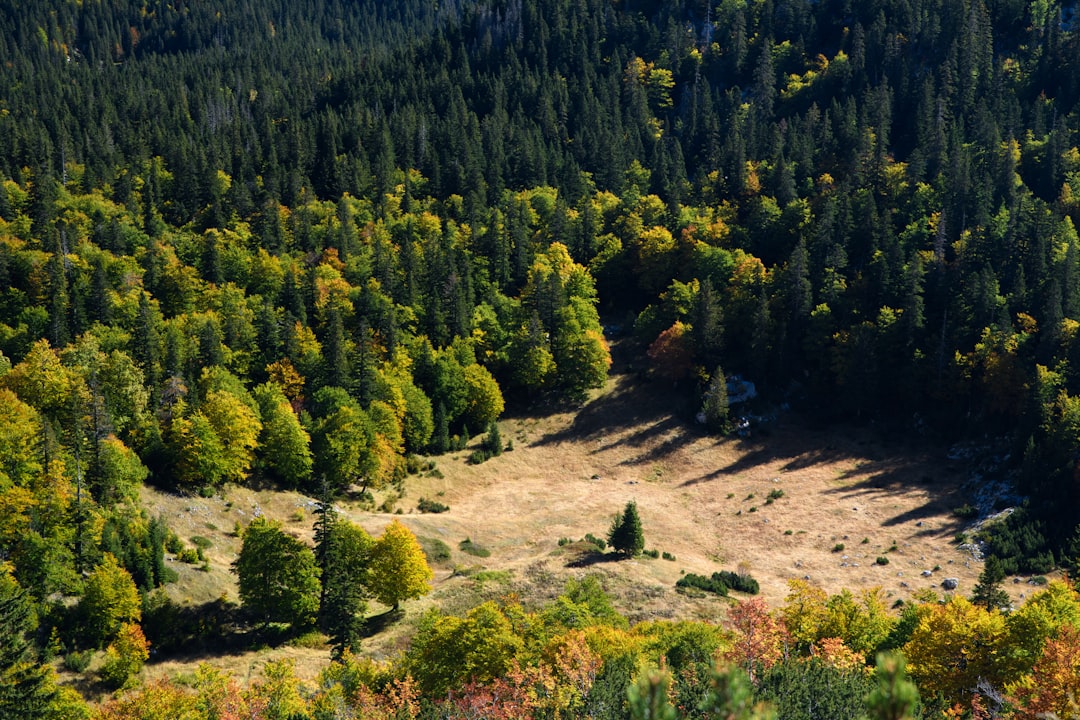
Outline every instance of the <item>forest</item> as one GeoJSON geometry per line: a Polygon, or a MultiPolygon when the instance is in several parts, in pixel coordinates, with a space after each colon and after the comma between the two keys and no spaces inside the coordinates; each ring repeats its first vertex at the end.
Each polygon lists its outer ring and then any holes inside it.
{"type": "Polygon", "coordinates": [[[1067,0],[304,0],[300,2],[117,0],[0,0],[0,635],[0,718],[672,717],[1028,717],[1076,714],[1080,680],[1080,597],[1067,581],[1053,580],[1021,609],[1005,610],[997,586],[1006,575],[1076,571],[1080,562],[1080,40],[1075,3],[1067,0]],[[984,533],[986,570],[972,600],[956,595],[888,609],[879,595],[834,594],[794,583],[786,606],[770,610],[754,597],[733,601],[723,626],[690,621],[629,626],[594,583],[573,583],[553,604],[483,603],[461,617],[433,612],[400,658],[383,663],[353,653],[368,599],[390,608],[424,594],[430,571],[412,533],[398,523],[376,538],[333,512],[342,497],[374,509],[374,491],[403,487],[434,458],[487,434],[476,462],[501,449],[497,421],[508,408],[573,408],[606,382],[615,339],[634,352],[643,373],[672,384],[717,435],[732,430],[724,381],[736,373],[815,423],[851,422],[927,443],[983,438],[1006,458],[998,471],[1024,503],[984,533]],[[190,682],[137,683],[150,649],[177,648],[177,618],[161,589],[172,581],[164,556],[201,555],[139,505],[143,485],[204,498],[236,484],[297,490],[318,500],[314,550],[265,517],[237,530],[246,548],[234,565],[248,622],[262,634],[320,628],[335,650],[316,687],[307,687],[282,663],[248,689],[207,666],[190,682]],[[119,694],[91,704],[55,678],[54,665],[77,668],[96,652],[107,656],[101,680],[119,694]]]}

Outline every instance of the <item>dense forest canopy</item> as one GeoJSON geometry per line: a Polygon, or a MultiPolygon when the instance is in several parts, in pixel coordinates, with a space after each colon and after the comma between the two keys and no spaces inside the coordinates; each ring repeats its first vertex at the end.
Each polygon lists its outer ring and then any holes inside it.
{"type": "Polygon", "coordinates": [[[1073,565],[1080,553],[1080,236],[1080,34],[1074,2],[1002,0],[560,0],[220,2],[0,1],[0,557],[33,603],[86,592],[88,574],[118,563],[143,593],[169,580],[160,559],[169,530],[137,512],[137,492],[143,481],[194,492],[254,478],[326,497],[403,483],[413,454],[443,452],[488,429],[508,404],[577,401],[603,383],[611,360],[600,313],[655,363],[656,374],[703,401],[712,428],[725,428],[724,371],[744,374],[767,395],[821,418],[879,422],[892,433],[998,438],[1026,506],[988,538],[1004,573],[1073,565]]]}

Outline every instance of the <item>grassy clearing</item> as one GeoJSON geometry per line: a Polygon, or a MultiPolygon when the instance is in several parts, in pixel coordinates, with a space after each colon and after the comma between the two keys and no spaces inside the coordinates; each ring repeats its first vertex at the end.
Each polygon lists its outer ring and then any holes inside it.
{"type": "MultiPolygon", "coordinates": [[[[670,618],[721,620],[726,604],[715,599],[675,593],[674,584],[684,573],[710,574],[724,568],[739,567],[760,581],[762,595],[774,606],[783,602],[787,580],[807,577],[831,593],[880,586],[891,599],[908,599],[946,576],[959,578],[961,590],[973,588],[982,565],[958,550],[953,541],[965,522],[953,510],[966,502],[958,486],[963,474],[943,472],[943,455],[923,452],[850,428],[811,430],[798,417],[782,416],[763,433],[744,440],[709,437],[682,420],[669,388],[660,383],[634,384],[629,376],[618,375],[585,407],[538,417],[512,417],[503,421],[504,436],[514,440],[515,450],[476,466],[466,463],[472,447],[437,459],[438,472],[408,478],[402,515],[365,511],[343,502],[340,510],[375,536],[396,517],[416,532],[436,571],[433,594],[403,606],[405,617],[364,641],[363,651],[384,658],[401,651],[418,619],[430,606],[461,613],[482,601],[513,593],[532,606],[553,598],[569,578],[597,573],[619,609],[635,620],[670,618]],[[627,500],[637,501],[648,547],[661,549],[678,560],[662,563],[645,558],[614,561],[578,539],[590,533],[602,537],[627,500]],[[437,498],[450,509],[439,514],[416,511],[420,498],[437,498]],[[940,568],[928,579],[920,571],[940,568]],[[876,561],[888,554],[888,566],[876,561]]],[[[313,500],[296,493],[231,488],[212,498],[184,498],[148,489],[142,498],[152,514],[164,514],[173,530],[203,547],[210,571],[171,561],[181,578],[168,592],[181,603],[196,604],[237,596],[229,566],[241,545],[232,530],[259,514],[284,521],[289,531],[310,542],[313,500]]],[[[257,676],[257,667],[269,657],[293,657],[307,677],[325,663],[327,654],[315,648],[287,646],[223,657],[172,659],[151,665],[150,675],[189,672],[206,659],[245,678],[257,676]]],[[[377,494],[375,508],[387,499],[377,494]]]]}

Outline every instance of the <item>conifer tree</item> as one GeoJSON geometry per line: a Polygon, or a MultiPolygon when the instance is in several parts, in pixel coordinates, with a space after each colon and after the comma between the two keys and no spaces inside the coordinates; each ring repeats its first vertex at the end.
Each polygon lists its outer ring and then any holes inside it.
{"type": "Polygon", "coordinates": [[[622,514],[616,517],[608,534],[608,542],[615,551],[631,558],[641,553],[645,546],[643,531],[635,501],[629,501],[622,514]]]}
{"type": "Polygon", "coordinates": [[[729,400],[727,390],[727,382],[722,368],[718,365],[713,373],[704,397],[702,410],[707,427],[714,432],[725,433],[729,431],[731,426],[729,418],[729,400]]]}
{"type": "Polygon", "coordinates": [[[36,624],[28,595],[7,572],[0,573],[0,637],[5,638],[0,644],[0,718],[47,718],[47,710],[56,690],[49,681],[49,673],[47,667],[37,664],[33,647],[27,638],[27,633],[33,630],[36,624]]]}
{"type": "Polygon", "coordinates": [[[972,602],[989,610],[995,610],[1003,607],[1007,608],[1010,604],[1010,597],[1002,588],[1002,582],[1005,576],[1005,572],[1001,562],[996,556],[991,555],[986,558],[983,570],[973,591],[972,602]]]}

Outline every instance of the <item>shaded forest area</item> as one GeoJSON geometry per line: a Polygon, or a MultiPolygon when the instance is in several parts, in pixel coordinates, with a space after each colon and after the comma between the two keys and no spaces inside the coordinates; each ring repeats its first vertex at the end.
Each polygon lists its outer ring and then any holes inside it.
{"type": "MultiPolygon", "coordinates": [[[[116,558],[144,592],[168,580],[160,561],[169,530],[137,509],[142,482],[207,493],[228,482],[263,481],[322,495],[400,485],[422,454],[441,453],[490,428],[507,404],[574,402],[603,383],[610,361],[600,313],[639,342],[661,380],[698,395],[722,430],[724,371],[749,377],[765,394],[819,418],[878,422],[891,433],[996,439],[1028,504],[989,534],[989,550],[1008,573],[1074,566],[1080,554],[1078,460],[1080,449],[1080,118],[1080,35],[1073,2],[1001,0],[721,0],[478,0],[474,2],[149,2],[0,2],[0,558],[47,619],[52,597],[84,594],[87,574],[116,558]]],[[[56,633],[74,633],[75,620],[60,618],[56,633]]]]}

